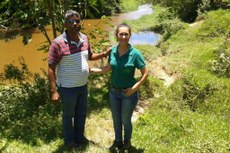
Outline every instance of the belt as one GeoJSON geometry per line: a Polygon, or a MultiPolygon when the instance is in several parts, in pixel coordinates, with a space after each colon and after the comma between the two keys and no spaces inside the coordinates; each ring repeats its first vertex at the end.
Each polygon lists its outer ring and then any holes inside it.
{"type": "Polygon", "coordinates": [[[122,91],[130,87],[122,88],[120,88],[112,86],[111,89],[112,89],[118,92],[122,91]]]}

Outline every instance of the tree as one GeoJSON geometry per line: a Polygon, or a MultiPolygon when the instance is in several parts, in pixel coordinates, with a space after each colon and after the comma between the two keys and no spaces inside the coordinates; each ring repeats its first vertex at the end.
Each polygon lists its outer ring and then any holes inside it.
{"type": "Polygon", "coordinates": [[[219,4],[222,0],[145,0],[146,2],[150,2],[155,5],[155,4],[159,4],[162,6],[166,7],[170,7],[172,11],[177,13],[180,19],[181,18],[183,21],[188,22],[193,22],[195,21],[197,16],[198,16],[198,7],[202,5],[203,7],[204,5],[203,3],[209,4],[212,7],[209,9],[215,9],[221,7],[219,4]]]}
{"type": "Polygon", "coordinates": [[[53,0],[10,0],[12,1],[5,0],[5,1],[1,3],[0,12],[5,12],[0,15],[1,22],[0,20],[0,24],[10,31],[14,31],[13,35],[8,35],[10,36],[6,39],[11,39],[15,38],[20,35],[24,36],[23,37],[23,44],[27,44],[32,38],[31,32],[32,33],[34,28],[39,27],[39,28],[46,37],[48,42],[50,43],[51,42],[49,36],[48,37],[45,27],[46,26],[52,23],[53,37],[57,37],[57,31],[59,31],[63,29],[62,23],[61,25],[62,19],[58,16],[61,16],[65,10],[65,5],[68,5],[70,0],[65,1],[65,3],[60,0],[57,1],[53,0]]]}
{"type": "Polygon", "coordinates": [[[7,30],[7,32],[11,31],[13,35],[7,35],[6,40],[17,38],[17,36],[22,35],[23,37],[23,42],[25,45],[32,40],[32,33],[34,29],[38,27],[40,31],[44,34],[46,38],[48,43],[41,47],[40,50],[47,50],[51,42],[51,38],[48,35],[45,27],[48,25],[52,25],[53,39],[58,35],[56,34],[63,32],[64,29],[63,24],[63,17],[65,12],[69,9],[74,9],[79,11],[83,18],[89,17],[93,18],[95,14],[99,17],[105,14],[107,15],[110,14],[114,7],[118,5],[118,0],[112,0],[108,1],[104,0],[74,0],[76,1],[70,0],[4,0],[0,5],[0,11],[4,12],[0,14],[0,23],[1,27],[7,30]]]}

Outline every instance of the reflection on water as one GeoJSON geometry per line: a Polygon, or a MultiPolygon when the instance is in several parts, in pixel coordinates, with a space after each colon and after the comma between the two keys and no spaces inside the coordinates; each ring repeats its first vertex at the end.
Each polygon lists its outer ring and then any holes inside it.
{"type": "Polygon", "coordinates": [[[144,31],[146,32],[134,33],[132,34],[130,39],[130,43],[134,45],[142,45],[144,44],[155,45],[159,39],[159,35],[156,34],[156,33],[149,31],[144,31]]]}
{"type": "Polygon", "coordinates": [[[145,4],[147,5],[142,5],[138,7],[138,10],[122,14],[119,15],[119,18],[123,20],[124,19],[133,20],[138,19],[142,16],[144,15],[148,15],[153,13],[153,11],[150,4],[145,4]]]}

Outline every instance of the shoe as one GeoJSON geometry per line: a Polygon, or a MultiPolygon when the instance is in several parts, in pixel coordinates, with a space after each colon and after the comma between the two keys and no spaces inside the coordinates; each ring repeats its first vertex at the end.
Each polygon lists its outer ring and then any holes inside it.
{"type": "Polygon", "coordinates": [[[117,149],[115,148],[120,149],[124,146],[123,145],[122,141],[117,141],[115,140],[112,145],[111,145],[109,149],[117,149]]]}
{"type": "Polygon", "coordinates": [[[81,140],[80,141],[76,141],[76,144],[79,145],[88,145],[90,141],[85,137],[81,140]]]}
{"type": "Polygon", "coordinates": [[[78,146],[78,145],[74,143],[69,143],[71,144],[65,144],[66,148],[71,149],[71,150],[77,148],[78,146]]]}
{"type": "Polygon", "coordinates": [[[130,149],[131,147],[131,141],[124,141],[123,149],[126,150],[130,149]]]}

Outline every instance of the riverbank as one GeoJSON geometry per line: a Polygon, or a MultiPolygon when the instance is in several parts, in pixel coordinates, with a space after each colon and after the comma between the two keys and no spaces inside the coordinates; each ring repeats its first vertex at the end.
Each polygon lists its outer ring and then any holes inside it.
{"type": "MultiPolygon", "coordinates": [[[[210,11],[202,21],[187,25],[185,29],[180,30],[164,42],[161,43],[159,47],[154,48],[157,55],[149,64],[152,69],[158,69],[159,65],[169,76],[176,76],[177,80],[162,92],[158,91],[160,97],[150,100],[150,105],[146,113],[138,119],[135,125],[137,130],[134,132],[135,144],[138,148],[142,148],[147,152],[211,152],[219,152],[224,153],[229,151],[230,133],[229,129],[230,123],[229,121],[230,109],[229,101],[230,89],[229,68],[229,45],[227,45],[229,40],[229,11],[225,10],[210,11]],[[217,71],[217,65],[220,66],[223,73],[217,71]],[[221,30],[221,34],[215,31],[221,30]],[[157,62],[157,66],[153,65],[157,62]],[[219,16],[223,13],[222,17],[219,16]]],[[[137,25],[137,29],[144,27],[145,21],[149,18],[146,15],[144,18],[131,24],[137,25]]],[[[148,29],[153,29],[156,24],[155,19],[152,24],[148,29]]],[[[158,75],[157,71],[151,75],[155,77],[158,75]]],[[[148,56],[152,55],[148,52],[148,56]]]]}

